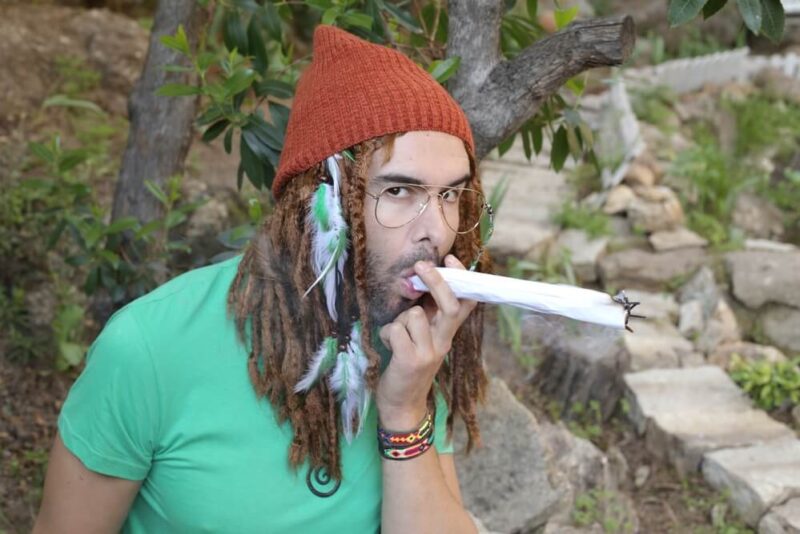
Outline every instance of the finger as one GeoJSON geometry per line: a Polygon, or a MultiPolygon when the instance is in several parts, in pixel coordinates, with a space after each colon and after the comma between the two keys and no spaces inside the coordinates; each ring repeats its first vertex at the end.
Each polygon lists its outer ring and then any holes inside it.
{"type": "Polygon", "coordinates": [[[423,355],[433,354],[433,342],[430,323],[423,308],[419,306],[414,306],[398,316],[395,322],[403,325],[407,331],[409,336],[415,347],[418,354],[423,355]]]}
{"type": "Polygon", "coordinates": [[[429,289],[430,293],[442,315],[450,320],[454,319],[458,316],[460,309],[460,305],[456,297],[439,272],[438,273],[430,262],[418,262],[415,266],[415,271],[429,289]]]}
{"type": "Polygon", "coordinates": [[[404,354],[415,351],[414,344],[405,326],[396,321],[382,327],[379,333],[380,337],[383,342],[391,351],[393,355],[404,354]]]}

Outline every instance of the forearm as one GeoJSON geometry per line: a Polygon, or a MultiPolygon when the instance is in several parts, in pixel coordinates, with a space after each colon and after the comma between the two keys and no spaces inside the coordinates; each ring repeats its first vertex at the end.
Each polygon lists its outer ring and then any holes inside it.
{"type": "Polygon", "coordinates": [[[422,455],[412,459],[403,461],[382,459],[383,467],[382,533],[386,534],[415,532],[426,533],[464,533],[477,532],[474,524],[470,517],[448,487],[435,448],[432,448],[422,455]]]}

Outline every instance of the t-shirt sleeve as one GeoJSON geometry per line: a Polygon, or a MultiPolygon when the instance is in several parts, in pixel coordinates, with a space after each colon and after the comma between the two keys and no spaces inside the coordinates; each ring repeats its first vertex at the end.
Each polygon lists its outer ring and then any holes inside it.
{"type": "Polygon", "coordinates": [[[436,388],[435,393],[436,411],[434,425],[434,446],[439,454],[453,454],[454,448],[451,440],[448,440],[446,423],[449,413],[446,401],[440,391],[436,388]]]}
{"type": "Polygon", "coordinates": [[[112,317],[89,350],[85,369],[70,390],[58,420],[59,433],[65,445],[88,469],[103,474],[131,480],[144,480],[150,468],[159,424],[158,415],[159,388],[153,362],[133,310],[128,307],[121,310],[112,317]]]}

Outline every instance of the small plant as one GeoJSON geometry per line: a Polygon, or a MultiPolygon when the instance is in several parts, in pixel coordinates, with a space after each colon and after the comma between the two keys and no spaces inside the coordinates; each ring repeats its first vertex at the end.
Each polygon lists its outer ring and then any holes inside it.
{"type": "Polygon", "coordinates": [[[595,441],[601,437],[603,432],[603,418],[600,403],[596,400],[590,400],[587,405],[577,402],[573,403],[567,415],[568,419],[566,423],[570,431],[577,436],[591,441],[595,441]]]}
{"type": "Polygon", "coordinates": [[[25,293],[20,287],[12,287],[7,290],[3,287],[0,291],[0,337],[5,340],[4,352],[8,358],[19,361],[27,361],[36,357],[38,353],[38,346],[25,301],[25,293]]]}
{"type": "Polygon", "coordinates": [[[759,407],[765,410],[772,410],[784,407],[789,407],[800,404],[800,356],[789,361],[769,362],[764,360],[749,362],[742,359],[738,354],[734,354],[731,365],[731,376],[753,400],[759,407]]]}
{"type": "Polygon", "coordinates": [[[675,102],[677,97],[671,89],[665,86],[655,86],[657,87],[639,89],[632,92],[632,107],[635,115],[641,120],[651,124],[666,132],[671,132],[675,130],[678,122],[674,109],[675,102]]]}
{"type": "Polygon", "coordinates": [[[564,228],[571,228],[583,230],[592,238],[596,238],[610,234],[609,221],[608,216],[602,213],[582,205],[573,201],[568,201],[563,204],[560,210],[554,217],[554,222],[564,228]]]}
{"type": "Polygon", "coordinates": [[[634,524],[624,503],[617,492],[596,489],[592,489],[586,493],[578,495],[575,499],[573,506],[572,519],[577,527],[587,527],[594,524],[598,524],[602,526],[604,532],[610,534],[634,532],[634,524]]]}
{"type": "Polygon", "coordinates": [[[800,145],[800,106],[788,103],[779,99],[773,99],[759,92],[741,101],[725,100],[723,106],[732,112],[736,121],[736,156],[745,156],[762,153],[767,150],[779,157],[791,154],[797,150],[800,145]]]}

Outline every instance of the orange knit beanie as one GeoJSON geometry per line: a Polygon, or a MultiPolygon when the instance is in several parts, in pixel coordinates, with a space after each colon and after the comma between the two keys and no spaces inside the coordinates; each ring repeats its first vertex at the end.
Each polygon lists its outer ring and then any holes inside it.
{"type": "Polygon", "coordinates": [[[283,149],[272,190],[276,200],[290,179],[335,153],[369,139],[392,133],[415,131],[439,131],[453,135],[465,141],[474,154],[474,142],[467,118],[457,103],[436,80],[407,57],[392,49],[364,41],[346,31],[321,24],[314,31],[312,63],[300,77],[292,106],[283,149]]]}

